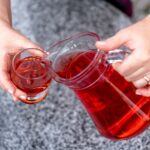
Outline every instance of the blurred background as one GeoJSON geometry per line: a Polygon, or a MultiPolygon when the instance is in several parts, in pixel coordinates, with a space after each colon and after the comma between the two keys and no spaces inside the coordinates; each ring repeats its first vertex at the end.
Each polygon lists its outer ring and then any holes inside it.
{"type": "Polygon", "coordinates": [[[144,17],[145,15],[150,14],[150,0],[132,0],[133,2],[134,10],[133,21],[136,21],[144,17]]]}

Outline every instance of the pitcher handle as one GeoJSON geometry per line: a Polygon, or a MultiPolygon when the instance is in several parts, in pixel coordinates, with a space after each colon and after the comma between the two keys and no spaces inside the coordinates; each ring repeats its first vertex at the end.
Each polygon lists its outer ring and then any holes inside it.
{"type": "Polygon", "coordinates": [[[125,58],[126,57],[131,53],[131,50],[127,49],[126,50],[120,49],[114,49],[116,50],[112,50],[108,52],[107,53],[105,58],[108,63],[110,64],[118,62],[122,62],[125,58]]]}

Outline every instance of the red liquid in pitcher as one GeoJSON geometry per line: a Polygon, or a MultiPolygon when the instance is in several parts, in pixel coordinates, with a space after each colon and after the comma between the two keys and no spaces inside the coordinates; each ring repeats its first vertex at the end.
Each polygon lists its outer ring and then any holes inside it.
{"type": "Polygon", "coordinates": [[[15,68],[16,74],[12,69],[11,72],[11,79],[16,86],[20,89],[28,94],[28,95],[33,96],[45,90],[48,86],[51,80],[50,69],[50,63],[46,60],[44,60],[40,57],[39,57],[32,56],[19,60],[15,66],[15,68]],[[19,76],[21,75],[22,77],[19,76]]]}
{"type": "MultiPolygon", "coordinates": [[[[73,89],[78,96],[92,118],[94,122],[100,133],[109,138],[114,139],[123,139],[131,137],[136,135],[143,131],[149,125],[150,105],[150,99],[148,98],[139,96],[135,94],[135,87],[130,83],[126,81],[110,66],[104,72],[105,64],[100,61],[98,66],[98,64],[87,73],[84,75],[86,76],[85,81],[79,82],[81,80],[81,77],[72,84],[76,85],[78,81],[78,87],[82,87],[82,89],[73,89]],[[81,86],[86,83],[90,85],[84,88],[81,86]]],[[[64,78],[69,79],[80,73],[84,69],[88,66],[95,56],[96,52],[91,50],[87,51],[83,51],[67,54],[61,57],[57,61],[57,72],[60,76],[64,78]]]]}

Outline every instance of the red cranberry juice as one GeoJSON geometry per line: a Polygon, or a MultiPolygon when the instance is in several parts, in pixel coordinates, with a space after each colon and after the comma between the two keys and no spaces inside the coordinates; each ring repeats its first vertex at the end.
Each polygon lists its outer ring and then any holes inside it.
{"type": "MultiPolygon", "coordinates": [[[[74,91],[84,105],[89,114],[93,120],[96,126],[100,133],[109,138],[114,139],[124,139],[135,136],[143,131],[149,125],[150,105],[150,99],[145,97],[139,96],[135,94],[135,88],[132,84],[128,82],[121,76],[109,65],[106,68],[105,63],[99,61],[96,65],[87,72],[83,77],[76,80],[72,84],[76,85],[77,83],[78,88],[73,88],[74,91]]],[[[95,56],[96,52],[91,50],[83,51],[67,54],[59,58],[57,62],[57,73],[60,77],[64,78],[69,79],[80,73],[82,71],[88,66],[95,56]]]]}

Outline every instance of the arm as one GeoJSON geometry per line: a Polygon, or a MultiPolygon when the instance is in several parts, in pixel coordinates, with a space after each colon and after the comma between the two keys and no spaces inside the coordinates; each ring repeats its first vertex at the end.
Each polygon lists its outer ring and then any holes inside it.
{"type": "Polygon", "coordinates": [[[1,88],[4,90],[9,92],[13,97],[15,101],[18,97],[24,98],[23,97],[26,99],[26,93],[23,92],[16,87],[12,82],[10,78],[10,73],[12,56],[14,56],[17,52],[23,48],[40,47],[38,46],[28,39],[23,35],[11,27],[11,15],[10,0],[0,0],[0,88],[1,88]]]}
{"type": "Polygon", "coordinates": [[[0,14],[0,22],[3,23],[1,22],[6,23],[10,25],[11,25],[11,11],[10,0],[0,0],[0,11],[1,9],[0,14]]]}

